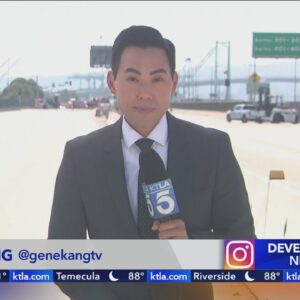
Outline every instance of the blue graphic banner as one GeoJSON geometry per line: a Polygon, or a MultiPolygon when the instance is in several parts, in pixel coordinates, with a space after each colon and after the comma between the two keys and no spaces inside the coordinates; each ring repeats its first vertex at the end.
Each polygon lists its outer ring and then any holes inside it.
{"type": "Polygon", "coordinates": [[[150,270],[148,271],[147,272],[147,282],[161,282],[159,283],[168,282],[176,282],[178,283],[191,282],[191,271],[187,270],[150,270]]]}
{"type": "Polygon", "coordinates": [[[53,282],[53,271],[51,270],[10,270],[9,273],[9,282],[53,282]]]}
{"type": "Polygon", "coordinates": [[[255,245],[255,268],[258,269],[300,269],[300,240],[256,240],[255,245]]]}
{"type": "Polygon", "coordinates": [[[300,270],[284,270],[283,273],[283,281],[286,282],[300,282],[300,270]]]}

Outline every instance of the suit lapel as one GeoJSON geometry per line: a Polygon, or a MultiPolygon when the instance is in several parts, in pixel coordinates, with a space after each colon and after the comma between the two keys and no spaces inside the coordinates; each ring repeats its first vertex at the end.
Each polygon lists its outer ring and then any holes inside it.
{"type": "Polygon", "coordinates": [[[131,238],[133,239],[138,238],[138,234],[137,229],[132,213],[129,201],[124,166],[124,159],[123,157],[121,140],[122,136],[122,132],[121,128],[122,124],[122,116],[112,127],[112,133],[111,137],[105,147],[106,156],[105,167],[105,173],[107,176],[108,188],[110,192],[111,197],[116,213],[115,218],[118,218],[120,221],[120,226],[123,226],[124,232],[128,232],[130,234],[125,238],[131,238]]]}
{"type": "Polygon", "coordinates": [[[168,153],[167,170],[173,184],[176,196],[177,201],[180,209],[184,209],[187,203],[182,202],[187,200],[187,192],[190,166],[189,165],[189,146],[188,148],[189,141],[187,136],[181,129],[179,122],[175,117],[168,113],[167,112],[168,128],[168,153]]]}

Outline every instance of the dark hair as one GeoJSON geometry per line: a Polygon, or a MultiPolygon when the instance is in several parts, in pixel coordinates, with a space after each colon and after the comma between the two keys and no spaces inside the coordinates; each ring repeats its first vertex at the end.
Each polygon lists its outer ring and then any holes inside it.
{"type": "Polygon", "coordinates": [[[125,48],[132,46],[143,47],[152,47],[159,48],[165,51],[169,62],[171,73],[173,75],[175,71],[175,47],[173,43],[167,39],[165,39],[157,29],[147,26],[138,26],[134,25],[120,32],[116,38],[113,45],[112,50],[112,55],[111,66],[114,77],[116,78],[120,63],[121,56],[125,48]]]}

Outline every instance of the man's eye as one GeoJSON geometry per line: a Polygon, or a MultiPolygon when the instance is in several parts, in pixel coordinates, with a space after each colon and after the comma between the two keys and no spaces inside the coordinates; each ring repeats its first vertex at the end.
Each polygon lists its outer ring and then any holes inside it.
{"type": "Polygon", "coordinates": [[[152,80],[155,82],[160,82],[164,80],[163,77],[156,77],[152,80]]]}
{"type": "Polygon", "coordinates": [[[138,79],[135,77],[130,76],[130,77],[127,78],[128,81],[133,82],[138,82],[138,79]]]}

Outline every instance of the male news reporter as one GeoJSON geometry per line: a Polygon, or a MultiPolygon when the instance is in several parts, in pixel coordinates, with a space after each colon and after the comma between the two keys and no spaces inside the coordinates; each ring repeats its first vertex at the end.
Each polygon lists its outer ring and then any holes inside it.
{"type": "MultiPolygon", "coordinates": [[[[67,142],[62,162],[57,176],[49,230],[49,239],[85,239],[87,234],[92,239],[139,239],[138,220],[138,191],[139,155],[141,151],[135,142],[146,137],[154,141],[152,147],[160,156],[166,166],[174,187],[180,211],[179,217],[165,222],[155,221],[149,225],[159,239],[255,238],[253,222],[243,177],[232,150],[229,137],[226,133],[213,129],[205,128],[176,118],[167,112],[171,99],[175,92],[179,76],[175,71],[175,46],[168,40],[164,39],[156,29],[145,26],[133,26],[121,31],[113,45],[111,70],[108,74],[107,81],[111,92],[117,97],[122,116],[116,123],[86,135],[67,142]]],[[[62,290],[73,299],[85,299],[126,300],[137,299],[146,300],[213,299],[211,284],[189,285],[185,284],[147,285],[138,284],[134,288],[131,284],[91,284],[61,285],[62,290]]]]}

